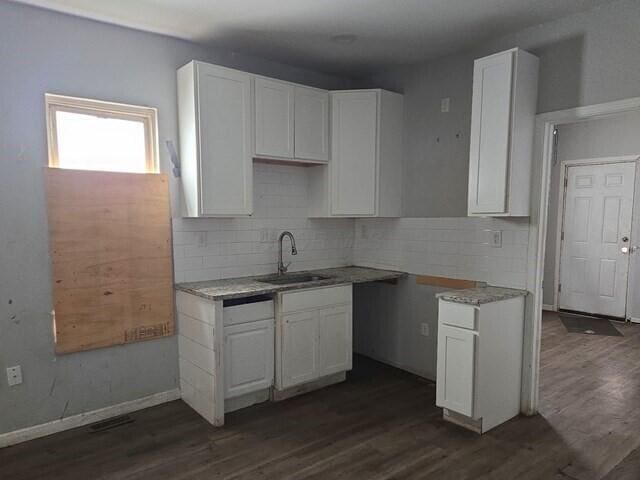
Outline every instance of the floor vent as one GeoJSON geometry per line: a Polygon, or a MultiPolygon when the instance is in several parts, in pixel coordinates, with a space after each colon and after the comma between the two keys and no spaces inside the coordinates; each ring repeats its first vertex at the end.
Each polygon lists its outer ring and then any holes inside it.
{"type": "Polygon", "coordinates": [[[96,423],[89,426],[89,432],[94,433],[101,432],[109,430],[131,423],[135,421],[131,416],[127,415],[116,417],[109,419],[105,421],[96,423]]]}

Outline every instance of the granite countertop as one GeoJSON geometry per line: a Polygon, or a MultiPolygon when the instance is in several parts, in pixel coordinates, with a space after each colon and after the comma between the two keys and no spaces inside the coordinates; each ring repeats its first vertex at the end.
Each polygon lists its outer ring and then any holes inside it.
{"type": "Polygon", "coordinates": [[[305,275],[318,275],[326,278],[300,283],[278,284],[271,284],[259,280],[273,278],[274,274],[258,276],[176,284],[175,289],[211,300],[218,300],[233,299],[257,295],[270,294],[283,291],[350,283],[361,283],[377,281],[392,280],[402,277],[406,274],[401,272],[362,267],[345,267],[286,273],[285,276],[295,277],[305,275]]]}
{"type": "Polygon", "coordinates": [[[509,299],[521,296],[526,296],[528,292],[524,290],[498,287],[487,286],[483,287],[442,292],[435,295],[442,300],[458,303],[473,305],[480,305],[509,299]]]}

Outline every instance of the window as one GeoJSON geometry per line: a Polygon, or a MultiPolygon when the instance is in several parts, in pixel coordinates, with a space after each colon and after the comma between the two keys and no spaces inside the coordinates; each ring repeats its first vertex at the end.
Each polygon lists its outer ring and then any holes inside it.
{"type": "Polygon", "coordinates": [[[119,172],[152,173],[158,172],[157,152],[157,112],[155,108],[143,107],[49,94],[45,94],[49,150],[49,166],[68,169],[114,171],[119,172]]]}

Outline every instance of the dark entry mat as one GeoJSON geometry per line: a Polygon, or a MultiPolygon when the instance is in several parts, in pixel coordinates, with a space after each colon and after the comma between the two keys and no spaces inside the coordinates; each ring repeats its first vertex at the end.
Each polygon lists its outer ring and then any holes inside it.
{"type": "Polygon", "coordinates": [[[580,333],[594,335],[617,336],[623,336],[617,329],[611,321],[605,318],[595,317],[564,312],[560,312],[559,317],[566,329],[570,333],[580,333]]]}

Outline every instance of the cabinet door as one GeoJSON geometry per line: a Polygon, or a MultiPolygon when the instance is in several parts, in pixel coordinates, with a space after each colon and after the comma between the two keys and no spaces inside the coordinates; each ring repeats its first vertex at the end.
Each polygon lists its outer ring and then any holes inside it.
{"type": "Polygon", "coordinates": [[[473,413],[475,349],[476,334],[471,331],[440,324],[438,336],[436,395],[436,405],[450,409],[458,413],[472,417],[473,413]]]}
{"type": "Polygon", "coordinates": [[[365,216],[376,215],[377,169],[377,154],[378,96],[377,92],[366,92],[340,92],[332,93],[332,155],[330,164],[331,174],[331,215],[365,216]]]}
{"type": "Polygon", "coordinates": [[[256,130],[255,141],[255,152],[257,156],[261,155],[271,157],[293,158],[294,154],[293,136],[294,128],[294,87],[287,83],[269,80],[261,78],[255,78],[255,126],[256,130]]]}
{"type": "Polygon", "coordinates": [[[282,350],[281,354],[282,372],[281,388],[287,388],[314,380],[318,377],[318,310],[304,312],[285,315],[282,318],[282,350]]]}
{"type": "Polygon", "coordinates": [[[319,375],[320,377],[352,369],[352,315],[351,306],[337,306],[339,307],[326,308],[319,311],[318,326],[319,350],[319,375]]]}
{"type": "Polygon", "coordinates": [[[474,65],[472,112],[470,144],[469,193],[469,213],[507,213],[507,192],[508,184],[512,94],[513,52],[504,53],[477,60],[474,65]]]}
{"type": "Polygon", "coordinates": [[[309,160],[328,161],[329,157],[328,146],[329,146],[328,137],[329,120],[328,116],[329,106],[329,96],[328,92],[310,88],[295,87],[295,130],[294,134],[295,142],[295,158],[309,160]]]}
{"type": "Polygon", "coordinates": [[[203,215],[247,215],[252,213],[252,170],[251,147],[251,83],[249,74],[206,64],[197,64],[197,106],[199,122],[199,143],[201,203],[201,211],[203,215]]]}
{"type": "Polygon", "coordinates": [[[225,398],[231,398],[270,387],[273,383],[274,373],[274,320],[267,320],[224,327],[224,344],[225,398]]]}

